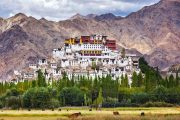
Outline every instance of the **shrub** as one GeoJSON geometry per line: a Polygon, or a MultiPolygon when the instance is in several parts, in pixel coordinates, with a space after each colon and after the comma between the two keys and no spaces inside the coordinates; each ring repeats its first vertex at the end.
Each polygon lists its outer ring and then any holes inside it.
{"type": "Polygon", "coordinates": [[[34,100],[34,104],[33,102],[35,108],[47,108],[48,106],[48,104],[50,100],[50,96],[47,88],[41,87],[42,88],[37,88],[35,92],[35,95],[33,96],[34,100]]]}
{"type": "Polygon", "coordinates": [[[16,88],[12,88],[12,89],[7,90],[5,94],[7,96],[5,97],[12,96],[16,96],[20,95],[20,93],[16,88]]]}
{"type": "Polygon", "coordinates": [[[163,102],[148,102],[142,105],[144,107],[173,107],[174,105],[169,103],[163,102]]]}
{"type": "Polygon", "coordinates": [[[120,105],[120,103],[118,102],[103,102],[102,107],[108,108],[115,107],[119,107],[120,105]]]}
{"type": "Polygon", "coordinates": [[[6,98],[7,104],[7,106],[13,109],[16,109],[20,107],[20,101],[18,97],[14,96],[9,96],[11,97],[6,98]]]}
{"type": "Polygon", "coordinates": [[[24,94],[23,99],[24,107],[29,108],[27,107],[42,108],[47,108],[49,104],[50,100],[50,96],[47,88],[41,87],[39,88],[34,88],[27,90],[24,94]]]}
{"type": "Polygon", "coordinates": [[[23,94],[23,105],[25,108],[29,108],[33,107],[33,100],[34,98],[33,97],[35,93],[35,89],[33,88],[32,88],[28,90],[23,94]]]}
{"type": "Polygon", "coordinates": [[[166,93],[167,95],[167,89],[163,86],[159,86],[155,88],[152,93],[154,96],[155,97],[155,101],[157,101],[161,102],[166,101],[167,97],[166,93]]]}
{"type": "Polygon", "coordinates": [[[0,100],[0,109],[4,108],[3,107],[3,104],[0,100]]]}
{"type": "Polygon", "coordinates": [[[58,108],[59,106],[59,101],[58,100],[53,98],[53,99],[50,100],[49,108],[58,108]]]}
{"type": "Polygon", "coordinates": [[[117,98],[115,98],[107,97],[106,101],[103,102],[102,107],[115,107],[119,106],[119,103],[117,98]]]}
{"type": "Polygon", "coordinates": [[[169,89],[167,93],[167,97],[166,102],[174,104],[177,103],[175,104],[180,104],[180,89],[176,88],[172,88],[170,89],[169,89]]]}
{"type": "Polygon", "coordinates": [[[132,94],[131,98],[131,102],[134,103],[142,104],[148,102],[149,100],[149,95],[146,93],[135,93],[137,94],[132,94]]]}
{"type": "Polygon", "coordinates": [[[128,101],[123,101],[121,102],[103,102],[102,107],[108,107],[106,108],[113,107],[139,107],[140,105],[136,103],[132,103],[128,101]]]}
{"type": "Polygon", "coordinates": [[[79,88],[75,87],[70,87],[68,88],[66,87],[62,89],[59,96],[59,100],[60,100],[62,105],[66,105],[77,106],[81,106],[84,102],[84,95],[83,93],[79,88]]]}

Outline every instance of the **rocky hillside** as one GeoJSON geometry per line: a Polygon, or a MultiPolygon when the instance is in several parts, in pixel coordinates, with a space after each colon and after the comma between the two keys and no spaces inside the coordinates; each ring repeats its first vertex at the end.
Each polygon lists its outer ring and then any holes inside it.
{"type": "Polygon", "coordinates": [[[150,64],[154,66],[158,66],[163,69],[172,65],[176,63],[180,63],[180,2],[177,0],[163,0],[158,3],[154,5],[146,7],[134,13],[132,13],[128,16],[124,18],[115,16],[111,13],[100,15],[96,15],[92,14],[85,16],[78,14],[74,16],[67,20],[57,22],[49,21],[43,18],[38,20],[30,16],[30,17],[20,13],[10,18],[6,19],[0,18],[0,79],[10,79],[14,69],[19,69],[23,68],[26,64],[34,60],[38,57],[49,57],[53,48],[57,48],[61,46],[64,39],[68,37],[73,37],[82,35],[97,34],[104,34],[110,36],[110,38],[117,40],[119,46],[121,46],[132,49],[135,49],[144,55],[150,64]]]}

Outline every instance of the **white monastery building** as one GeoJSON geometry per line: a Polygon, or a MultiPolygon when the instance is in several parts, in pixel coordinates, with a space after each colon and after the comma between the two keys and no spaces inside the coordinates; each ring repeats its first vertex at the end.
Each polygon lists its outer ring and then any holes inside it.
{"type": "Polygon", "coordinates": [[[131,83],[131,78],[134,71],[138,73],[140,72],[138,61],[138,57],[134,54],[126,54],[124,58],[122,57],[121,52],[116,49],[116,40],[110,40],[106,37],[108,36],[98,35],[92,35],[88,36],[82,36],[79,38],[75,38],[65,39],[63,47],[55,49],[53,49],[51,58],[42,58],[40,59],[36,62],[32,64],[29,64],[27,68],[26,68],[22,71],[21,72],[16,70],[14,73],[16,77],[17,78],[21,78],[21,80],[26,80],[36,79],[37,75],[37,70],[41,69],[43,72],[47,80],[52,79],[60,79],[63,75],[63,73],[66,73],[69,78],[81,76],[92,77],[90,78],[100,77],[108,75],[112,75],[113,79],[119,78],[123,75],[127,74],[129,79],[129,83],[131,83]]]}

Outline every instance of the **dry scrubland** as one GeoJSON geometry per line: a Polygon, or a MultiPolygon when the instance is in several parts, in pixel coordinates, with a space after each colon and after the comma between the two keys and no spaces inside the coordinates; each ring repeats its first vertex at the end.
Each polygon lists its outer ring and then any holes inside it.
{"type": "Polygon", "coordinates": [[[84,108],[62,108],[62,111],[54,110],[56,111],[47,110],[43,111],[39,110],[30,110],[32,111],[22,110],[19,111],[15,110],[5,110],[0,112],[0,120],[65,120],[69,119],[67,116],[73,113],[81,112],[82,114],[82,116],[74,119],[77,120],[180,120],[180,107],[175,107],[177,108],[117,108],[113,109],[111,108],[109,109],[107,108],[100,111],[92,110],[94,111],[89,111],[88,109],[84,108]],[[113,115],[113,111],[117,111],[121,114],[118,116],[113,115]],[[140,116],[141,111],[142,112],[145,112],[145,116],[140,116]],[[69,111],[66,110],[68,109],[69,111]]]}

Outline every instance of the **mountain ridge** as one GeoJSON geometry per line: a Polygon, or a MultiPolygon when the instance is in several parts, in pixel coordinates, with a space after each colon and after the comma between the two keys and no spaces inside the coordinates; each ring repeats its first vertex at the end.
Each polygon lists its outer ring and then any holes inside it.
{"type": "Polygon", "coordinates": [[[132,13],[126,17],[117,19],[117,16],[110,14],[101,14],[107,16],[100,19],[95,19],[102,15],[93,15],[88,18],[88,16],[78,17],[74,19],[69,19],[57,22],[47,20],[42,18],[43,19],[38,20],[30,16],[26,16],[25,14],[21,13],[6,19],[0,19],[0,79],[9,79],[12,73],[13,69],[20,69],[30,62],[39,57],[46,57],[50,56],[53,48],[59,48],[62,44],[65,38],[81,36],[82,35],[97,34],[101,34],[109,36],[109,37],[117,40],[117,44],[126,48],[136,50],[142,54],[144,54],[144,56],[151,66],[158,66],[161,70],[171,66],[180,62],[180,19],[180,2],[176,0],[164,0],[156,4],[142,8],[142,9],[136,12],[132,13]],[[6,46],[10,46],[12,48],[4,47],[6,46]]]}

